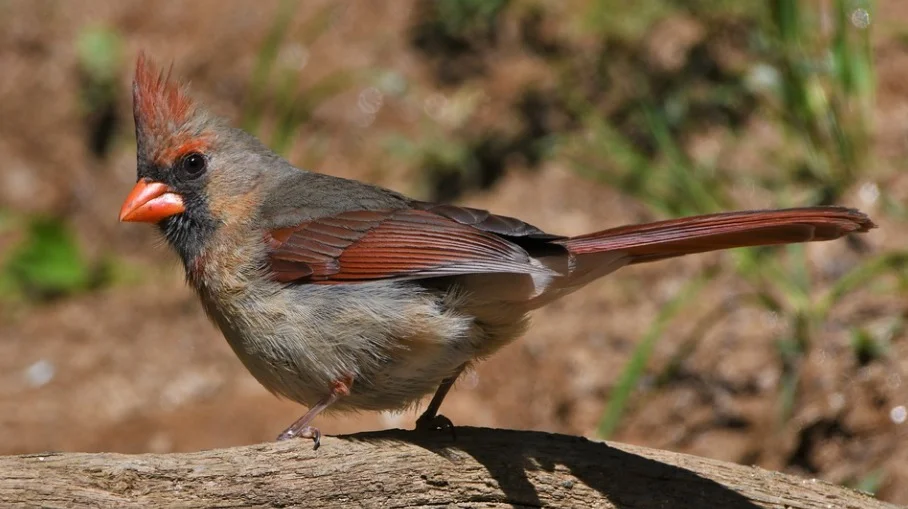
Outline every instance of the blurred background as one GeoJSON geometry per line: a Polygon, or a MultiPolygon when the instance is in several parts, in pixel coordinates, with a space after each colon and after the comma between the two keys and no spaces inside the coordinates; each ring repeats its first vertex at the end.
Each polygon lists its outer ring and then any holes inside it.
{"type": "MultiPolygon", "coordinates": [[[[194,98],[260,137],[300,167],[377,183],[420,198],[455,202],[514,215],[555,233],[577,234],[622,224],[731,209],[843,203],[867,211],[881,227],[864,236],[823,244],[715,253],[625,269],[535,314],[531,332],[462,379],[441,410],[457,424],[543,430],[606,438],[770,468],[857,487],[894,502],[908,503],[908,271],[908,175],[903,168],[908,149],[908,3],[901,0],[776,0],[752,3],[733,0],[471,0],[191,2],[0,0],[0,454],[53,450],[147,452],[187,451],[271,440],[305,410],[268,394],[241,366],[184,283],[181,268],[154,228],[116,222],[118,207],[136,179],[130,87],[133,64],[140,49],[190,83],[194,98]]],[[[416,412],[330,416],[317,423],[328,434],[413,425],[416,412]]]]}

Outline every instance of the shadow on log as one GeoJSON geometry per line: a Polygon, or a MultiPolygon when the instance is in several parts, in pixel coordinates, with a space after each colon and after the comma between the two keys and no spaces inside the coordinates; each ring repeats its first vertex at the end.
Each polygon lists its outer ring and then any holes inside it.
{"type": "Polygon", "coordinates": [[[596,442],[577,437],[536,432],[457,427],[456,440],[446,433],[422,434],[397,430],[324,438],[320,449],[313,452],[310,441],[292,441],[189,453],[128,455],[122,454],[52,453],[0,457],[0,506],[91,507],[467,507],[720,508],[829,508],[876,509],[897,507],[841,486],[709,459],[615,443],[596,442]]]}

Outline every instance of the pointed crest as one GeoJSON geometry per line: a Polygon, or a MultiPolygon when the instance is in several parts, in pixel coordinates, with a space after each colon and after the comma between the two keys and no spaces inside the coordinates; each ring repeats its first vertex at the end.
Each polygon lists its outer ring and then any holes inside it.
{"type": "Polygon", "coordinates": [[[133,88],[134,112],[139,150],[143,156],[165,164],[190,151],[202,150],[207,146],[208,138],[192,121],[199,113],[183,84],[171,80],[171,68],[166,73],[159,69],[145,56],[144,52],[140,52],[137,59],[133,88]]]}
{"type": "Polygon", "coordinates": [[[165,74],[162,70],[158,70],[153,63],[146,58],[144,52],[139,52],[133,85],[134,107],[134,114],[138,125],[145,129],[160,133],[168,131],[186,121],[193,106],[182,84],[172,82],[170,78],[172,67],[165,74]]]}

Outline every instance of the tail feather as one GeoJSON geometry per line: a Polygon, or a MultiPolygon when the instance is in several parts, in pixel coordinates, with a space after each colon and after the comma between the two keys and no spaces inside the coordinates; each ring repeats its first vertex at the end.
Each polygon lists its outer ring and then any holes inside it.
{"type": "Polygon", "coordinates": [[[748,211],[703,215],[637,225],[628,225],[558,241],[573,255],[581,255],[614,251],[625,252],[630,258],[630,263],[642,263],[690,254],[741,247],[833,240],[850,233],[865,232],[875,227],[869,217],[857,210],[840,207],[811,207],[789,209],[748,211]]]}

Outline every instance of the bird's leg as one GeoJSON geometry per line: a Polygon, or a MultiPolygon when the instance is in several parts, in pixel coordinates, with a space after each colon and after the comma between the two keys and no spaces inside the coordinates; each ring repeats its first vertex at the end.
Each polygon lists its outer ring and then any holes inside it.
{"type": "Polygon", "coordinates": [[[333,382],[329,393],[314,405],[300,418],[277,437],[278,441],[294,438],[308,438],[313,440],[315,451],[320,445],[321,433],[318,428],[310,425],[310,422],[321,412],[337,401],[340,397],[349,395],[353,383],[353,379],[350,375],[333,382]]]}
{"type": "Polygon", "coordinates": [[[437,390],[425,411],[420,416],[416,422],[416,430],[420,431],[433,430],[450,429],[453,435],[454,426],[450,419],[437,413],[444,399],[452,387],[459,376],[467,366],[464,364],[457,368],[456,372],[451,376],[443,380],[437,390]]]}

